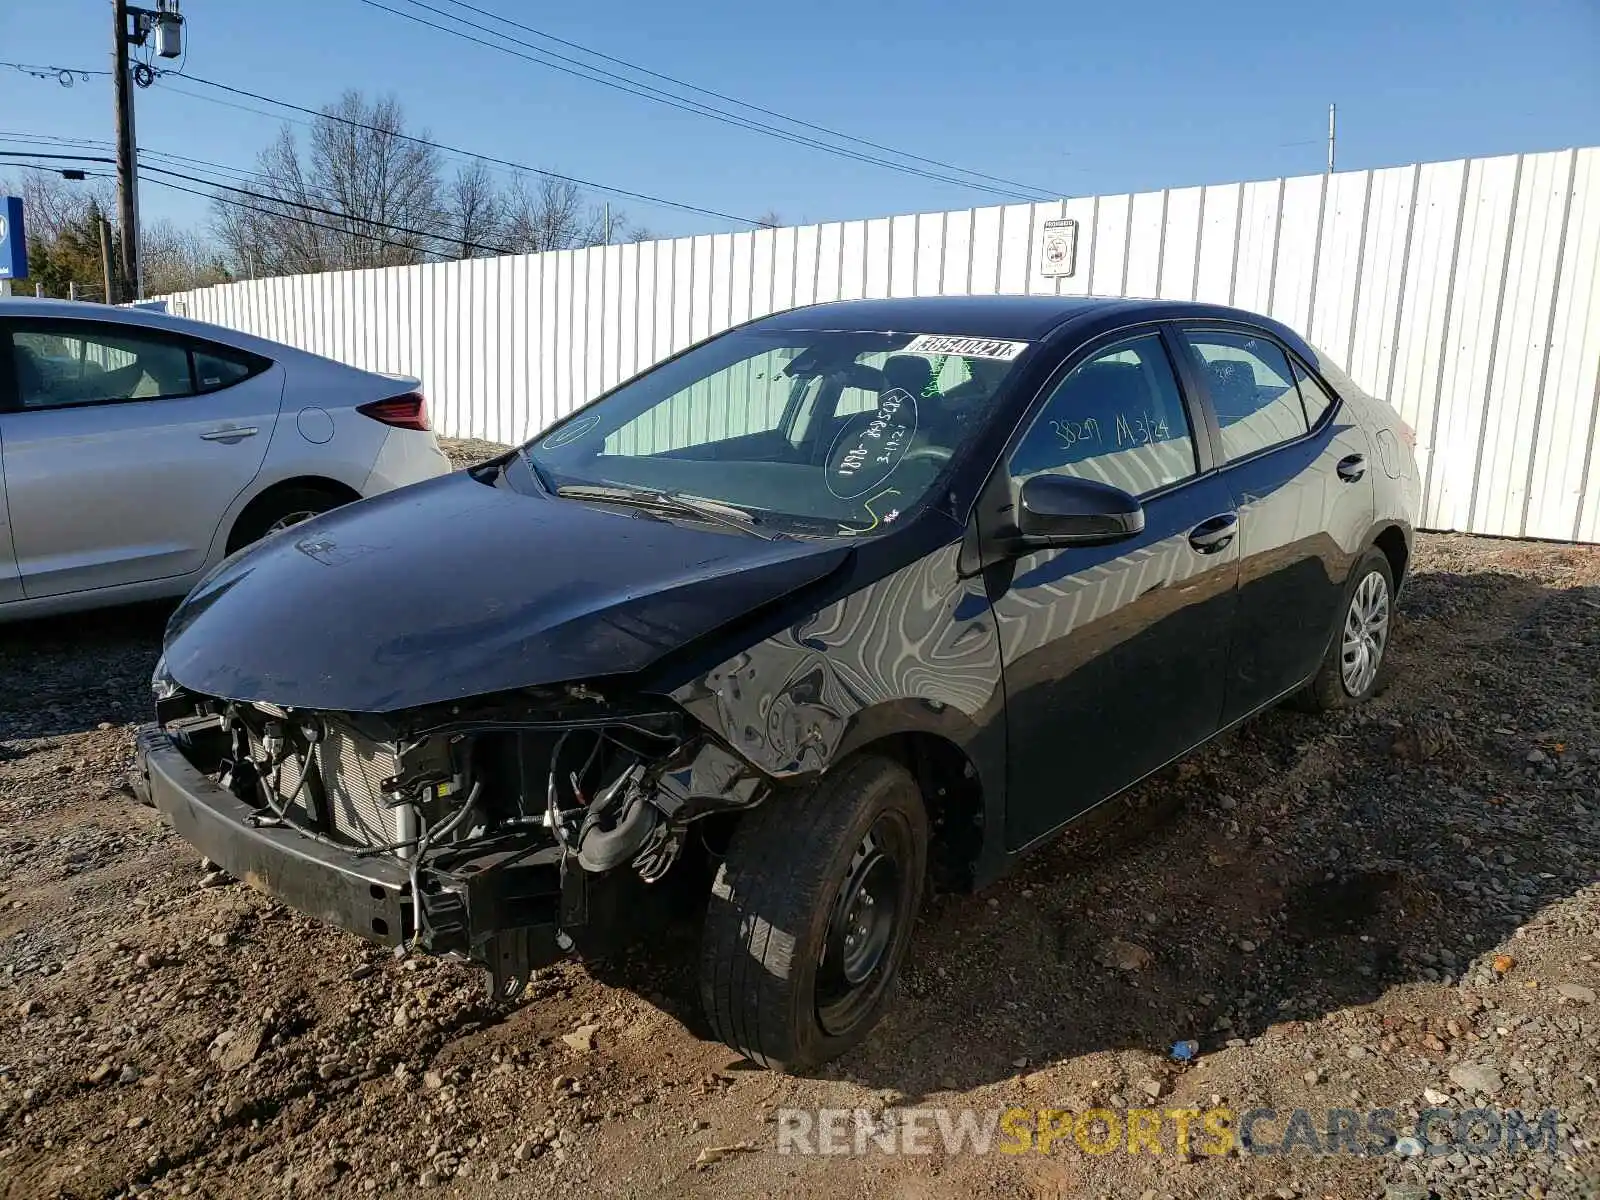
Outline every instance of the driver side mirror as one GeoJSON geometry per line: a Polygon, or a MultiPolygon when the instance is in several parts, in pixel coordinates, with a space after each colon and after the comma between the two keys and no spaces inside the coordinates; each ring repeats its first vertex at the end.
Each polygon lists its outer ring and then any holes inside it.
{"type": "Polygon", "coordinates": [[[1139,500],[1121,489],[1091,480],[1064,475],[1040,474],[1026,480],[1022,485],[1017,512],[1017,524],[1024,547],[1034,549],[1104,543],[1129,537],[1144,531],[1145,513],[1139,500]]]}

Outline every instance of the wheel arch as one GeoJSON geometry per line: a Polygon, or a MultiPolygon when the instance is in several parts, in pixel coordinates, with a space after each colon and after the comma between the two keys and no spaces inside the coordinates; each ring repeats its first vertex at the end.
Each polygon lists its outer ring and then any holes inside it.
{"type": "Polygon", "coordinates": [[[229,526],[225,542],[226,553],[232,553],[238,548],[237,539],[240,528],[247,528],[262,510],[268,507],[286,492],[296,489],[308,489],[322,492],[338,499],[340,505],[361,499],[360,492],[346,483],[326,476],[314,475],[298,475],[276,481],[253,496],[236,515],[229,526]]]}
{"type": "Polygon", "coordinates": [[[1379,528],[1371,538],[1371,544],[1384,554],[1389,563],[1396,595],[1402,590],[1406,579],[1411,555],[1411,539],[1407,531],[1397,523],[1388,523],[1379,528]]]}
{"type": "Polygon", "coordinates": [[[931,831],[930,870],[942,890],[967,891],[974,887],[984,860],[990,828],[989,809],[1000,797],[998,780],[991,778],[999,767],[984,770],[983,757],[977,746],[978,727],[948,708],[936,714],[921,702],[904,701],[885,704],[858,714],[826,770],[836,773],[843,764],[865,754],[881,755],[904,766],[916,780],[929,816],[931,831]]]}

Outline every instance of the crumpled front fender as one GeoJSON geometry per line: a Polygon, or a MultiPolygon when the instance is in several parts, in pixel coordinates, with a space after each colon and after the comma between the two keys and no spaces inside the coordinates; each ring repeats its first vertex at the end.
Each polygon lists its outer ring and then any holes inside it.
{"type": "Polygon", "coordinates": [[[776,779],[820,773],[862,745],[900,733],[930,732],[957,744],[998,796],[1003,780],[1004,709],[999,642],[981,581],[961,579],[956,569],[957,546],[943,548],[845,597],[723,661],[671,692],[675,701],[758,770],[776,779]]]}

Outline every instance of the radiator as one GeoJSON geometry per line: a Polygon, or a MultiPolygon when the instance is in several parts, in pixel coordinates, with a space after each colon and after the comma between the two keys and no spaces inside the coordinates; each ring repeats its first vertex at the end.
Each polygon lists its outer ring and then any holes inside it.
{"type": "MultiPolygon", "coordinates": [[[[330,824],[336,836],[362,846],[387,845],[416,837],[415,816],[410,806],[392,807],[386,804],[381,782],[398,774],[398,760],[388,749],[363,742],[336,728],[326,728],[323,739],[312,750],[310,764],[320,777],[330,824]]],[[[289,811],[303,820],[308,817],[308,795],[301,788],[301,757],[291,754],[277,770],[276,788],[280,801],[295,796],[289,811]]],[[[266,757],[255,734],[251,734],[252,749],[261,761],[266,757]]],[[[409,857],[409,850],[401,850],[400,857],[409,857]]]]}

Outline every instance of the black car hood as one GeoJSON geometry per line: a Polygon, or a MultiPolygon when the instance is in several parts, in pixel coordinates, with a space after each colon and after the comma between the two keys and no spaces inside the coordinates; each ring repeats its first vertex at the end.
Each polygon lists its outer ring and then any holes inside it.
{"type": "Polygon", "coordinates": [[[458,472],[329,513],[286,531],[226,561],[192,592],[168,623],[164,656],[167,675],[189,690],[213,696],[337,711],[387,712],[521,687],[633,672],[744,614],[824,577],[848,559],[850,548],[837,542],[761,538],[742,532],[656,519],[644,513],[498,488],[458,472]]]}

